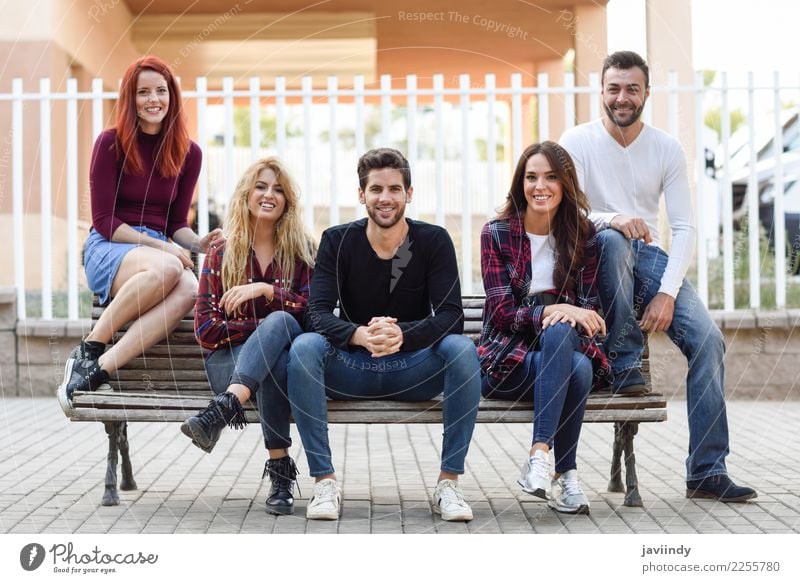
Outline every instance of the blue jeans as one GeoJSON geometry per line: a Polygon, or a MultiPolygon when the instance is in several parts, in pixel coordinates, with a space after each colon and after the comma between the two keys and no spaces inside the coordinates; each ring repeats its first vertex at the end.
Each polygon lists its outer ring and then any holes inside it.
{"type": "Polygon", "coordinates": [[[256,401],[266,448],[271,450],[291,447],[290,428],[290,407],[286,391],[287,379],[286,365],[289,348],[293,339],[303,331],[294,317],[286,312],[278,311],[270,314],[262,321],[244,343],[232,347],[226,346],[213,352],[205,362],[206,371],[211,387],[215,394],[223,394],[231,383],[246,385],[256,401]]]}
{"type": "Polygon", "coordinates": [[[547,443],[554,451],[556,460],[555,471],[561,473],[577,468],[576,455],[587,400],[592,384],[592,366],[588,357],[578,351],[579,341],[577,331],[566,323],[559,323],[545,329],[539,337],[540,350],[528,353],[524,362],[514,368],[509,375],[500,380],[484,375],[481,391],[486,398],[515,401],[534,401],[534,418],[532,443],[547,443]]]}
{"type": "MultiPolygon", "coordinates": [[[[725,459],[729,452],[729,440],[724,391],[724,340],[722,334],[690,283],[685,278],[676,299],[673,320],[667,331],[668,336],[688,360],[687,399],[689,431],[689,453],[686,463],[687,480],[696,480],[727,473],[725,459]]],[[[637,306],[644,310],[657,293],[669,256],[657,246],[643,244],[640,240],[630,241],[616,230],[607,229],[597,233],[601,249],[599,268],[599,295],[605,314],[608,331],[606,350],[612,365],[618,387],[641,381],[641,356],[643,348],[643,336],[637,322],[635,313],[637,306]]]]}
{"type": "Polygon", "coordinates": [[[479,365],[475,347],[471,340],[461,335],[448,335],[431,348],[374,358],[362,347],[349,352],[335,348],[322,336],[316,333],[305,333],[296,338],[290,350],[288,362],[288,388],[293,415],[305,449],[311,476],[317,477],[334,473],[328,436],[327,413],[327,397],[336,400],[385,399],[404,401],[427,401],[443,393],[443,438],[441,470],[457,474],[464,473],[464,462],[472,436],[480,399],[480,384],[479,365]]]}

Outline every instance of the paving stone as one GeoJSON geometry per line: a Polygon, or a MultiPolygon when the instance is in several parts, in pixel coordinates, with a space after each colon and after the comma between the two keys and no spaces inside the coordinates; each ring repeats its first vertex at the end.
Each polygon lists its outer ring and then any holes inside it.
{"type": "Polygon", "coordinates": [[[100,424],[69,423],[52,399],[4,397],[0,418],[0,533],[256,533],[550,533],[793,533],[800,533],[800,498],[795,490],[800,477],[800,449],[795,436],[800,420],[800,402],[730,401],[728,407],[733,452],[727,460],[732,477],[759,490],[757,503],[734,505],[685,499],[683,473],[687,437],[686,403],[675,400],[669,404],[669,422],[641,425],[637,442],[637,466],[645,508],[625,508],[622,494],[607,493],[612,427],[591,423],[584,428],[578,458],[583,486],[591,503],[590,516],[563,516],[518,490],[516,478],[530,439],[530,424],[478,425],[461,484],[475,517],[471,523],[447,523],[431,513],[430,497],[438,474],[442,425],[332,426],[330,435],[339,478],[345,491],[342,519],[328,522],[305,520],[305,506],[313,485],[294,426],[291,454],[302,468],[295,516],[274,517],[263,511],[267,485],[259,480],[264,457],[259,427],[249,425],[244,431],[226,431],[212,454],[207,456],[178,437],[176,424],[132,424],[129,429],[138,492],[120,492],[120,506],[100,507],[107,441],[100,424]]]}

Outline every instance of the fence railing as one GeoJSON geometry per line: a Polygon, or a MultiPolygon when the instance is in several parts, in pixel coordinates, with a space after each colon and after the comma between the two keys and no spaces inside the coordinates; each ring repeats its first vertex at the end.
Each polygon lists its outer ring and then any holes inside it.
{"type": "MultiPolygon", "coordinates": [[[[223,78],[221,90],[209,89],[207,78],[197,78],[194,88],[183,86],[184,101],[194,104],[195,139],[205,152],[198,188],[198,231],[207,233],[210,204],[221,213],[240,173],[253,160],[269,152],[286,159],[302,187],[305,222],[315,230],[362,214],[356,204],[357,181],[355,164],[358,154],[376,145],[392,145],[405,151],[411,165],[416,195],[409,214],[448,227],[457,247],[464,293],[475,293],[481,290],[478,250],[478,230],[504,199],[513,167],[528,139],[559,139],[549,134],[558,108],[564,129],[600,116],[599,75],[591,74],[588,86],[576,86],[573,75],[567,73],[561,86],[550,86],[547,74],[537,75],[534,85],[516,73],[502,86],[492,74],[479,78],[461,75],[455,86],[446,86],[443,75],[433,76],[431,88],[419,88],[416,76],[407,76],[400,87],[390,76],[382,76],[378,88],[368,88],[359,76],[351,87],[342,88],[332,76],[324,88],[313,88],[312,78],[303,78],[298,89],[288,89],[285,78],[277,78],[274,86],[262,87],[258,78],[250,79],[247,88],[235,88],[233,78],[223,78]],[[577,101],[582,94],[589,97],[583,119],[576,119],[577,101]],[[528,106],[536,125],[526,132],[522,122],[528,106]]],[[[89,91],[80,91],[76,79],[68,79],[63,92],[53,92],[49,79],[42,79],[36,92],[24,87],[22,79],[13,79],[10,93],[0,93],[0,107],[10,102],[13,266],[19,319],[27,319],[26,258],[33,243],[25,238],[26,202],[38,195],[40,207],[41,316],[79,317],[80,251],[87,224],[79,219],[79,193],[87,194],[89,185],[81,182],[80,168],[88,168],[87,150],[79,148],[79,141],[93,140],[106,126],[107,105],[118,97],[116,92],[104,90],[102,80],[94,79],[89,91]],[[66,240],[53,240],[53,151],[57,151],[66,193],[66,240]],[[25,130],[26,108],[39,108],[38,137],[25,130]],[[53,314],[53,289],[67,294],[66,314],[53,314]],[[53,128],[53,107],[65,107],[64,128],[53,128]],[[35,159],[25,158],[27,140],[38,140],[35,159]],[[65,285],[54,286],[53,274],[66,272],[65,285]],[[39,179],[24,172],[38,162],[39,179]],[[80,120],[91,117],[90,135],[80,120]],[[66,259],[53,252],[66,246],[66,259]]],[[[747,97],[748,192],[760,190],[756,167],[762,147],[756,140],[757,115],[756,94],[769,99],[774,111],[771,122],[774,191],[783,193],[785,180],[782,158],[785,123],[782,102],[797,93],[798,86],[782,86],[776,73],[773,85],[756,87],[751,76],[746,86],[729,87],[724,73],[716,85],[706,86],[701,73],[684,86],[673,73],[665,86],[654,86],[643,119],[652,124],[654,107],[666,112],[666,131],[674,135],[689,120],[695,146],[686,156],[693,162],[697,225],[696,285],[703,302],[709,304],[709,287],[723,286],[720,308],[761,307],[763,255],[758,196],[747,196],[747,237],[748,297],[744,306],[736,304],[737,265],[743,254],[734,244],[733,171],[729,148],[731,99],[747,97]],[[707,156],[716,144],[710,144],[703,117],[709,104],[718,105],[721,118],[718,179],[707,177],[707,156]],[[722,263],[722,282],[709,281],[709,260],[722,263]],[[693,96],[692,111],[680,110],[680,96],[693,96]]],[[[775,196],[773,214],[774,251],[769,251],[774,268],[774,307],[787,307],[787,258],[783,196],[775,196]]]]}

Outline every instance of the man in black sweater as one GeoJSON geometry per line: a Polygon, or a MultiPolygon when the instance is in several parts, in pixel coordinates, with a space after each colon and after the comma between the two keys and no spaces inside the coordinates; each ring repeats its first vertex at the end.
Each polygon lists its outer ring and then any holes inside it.
{"type": "Polygon", "coordinates": [[[384,148],[368,151],[358,160],[359,201],[366,206],[368,218],[331,228],[323,232],[312,281],[307,320],[312,331],[295,338],[288,360],[288,388],[293,415],[305,449],[311,475],[317,479],[307,510],[308,519],[339,519],[341,493],[335,477],[327,431],[327,397],[338,400],[377,399],[424,401],[443,393],[444,431],[440,475],[434,494],[434,510],[446,520],[471,521],[473,514],[458,485],[473,431],[480,397],[479,363],[473,343],[463,335],[463,315],[457,262],[451,238],[443,228],[403,217],[413,193],[408,162],[397,150],[384,148]],[[333,313],[338,303],[339,315],[333,313]]]}

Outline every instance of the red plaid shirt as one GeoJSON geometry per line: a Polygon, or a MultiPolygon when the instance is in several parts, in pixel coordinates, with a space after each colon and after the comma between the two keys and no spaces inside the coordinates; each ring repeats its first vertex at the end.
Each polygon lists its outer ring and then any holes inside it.
{"type": "Polygon", "coordinates": [[[243,315],[228,315],[219,306],[219,302],[224,292],[221,277],[221,272],[225,241],[212,245],[207,254],[201,273],[194,317],[195,335],[201,347],[207,351],[207,355],[223,346],[243,343],[255,329],[261,320],[272,312],[282,310],[292,314],[302,324],[309,295],[312,270],[307,264],[296,260],[293,282],[282,280],[274,262],[268,266],[265,273],[261,274],[252,249],[246,271],[246,283],[263,282],[273,284],[274,294],[272,301],[268,302],[263,296],[246,303],[243,315]]]}
{"type": "MultiPolygon", "coordinates": [[[[503,378],[527,356],[530,338],[541,333],[544,305],[527,306],[522,302],[529,294],[531,279],[531,254],[530,239],[526,236],[522,215],[511,219],[495,219],[485,225],[481,234],[481,258],[482,274],[486,298],[483,315],[483,326],[478,349],[482,370],[499,379],[503,378]]],[[[584,265],[580,267],[577,279],[577,293],[570,292],[562,293],[559,301],[595,311],[599,309],[599,300],[596,289],[597,259],[597,246],[594,226],[590,225],[589,239],[584,252],[584,265]]],[[[592,360],[594,375],[593,389],[599,389],[608,385],[612,377],[611,369],[603,351],[593,338],[581,335],[581,351],[592,360]]],[[[559,295],[558,289],[545,292],[559,295]]]]}

